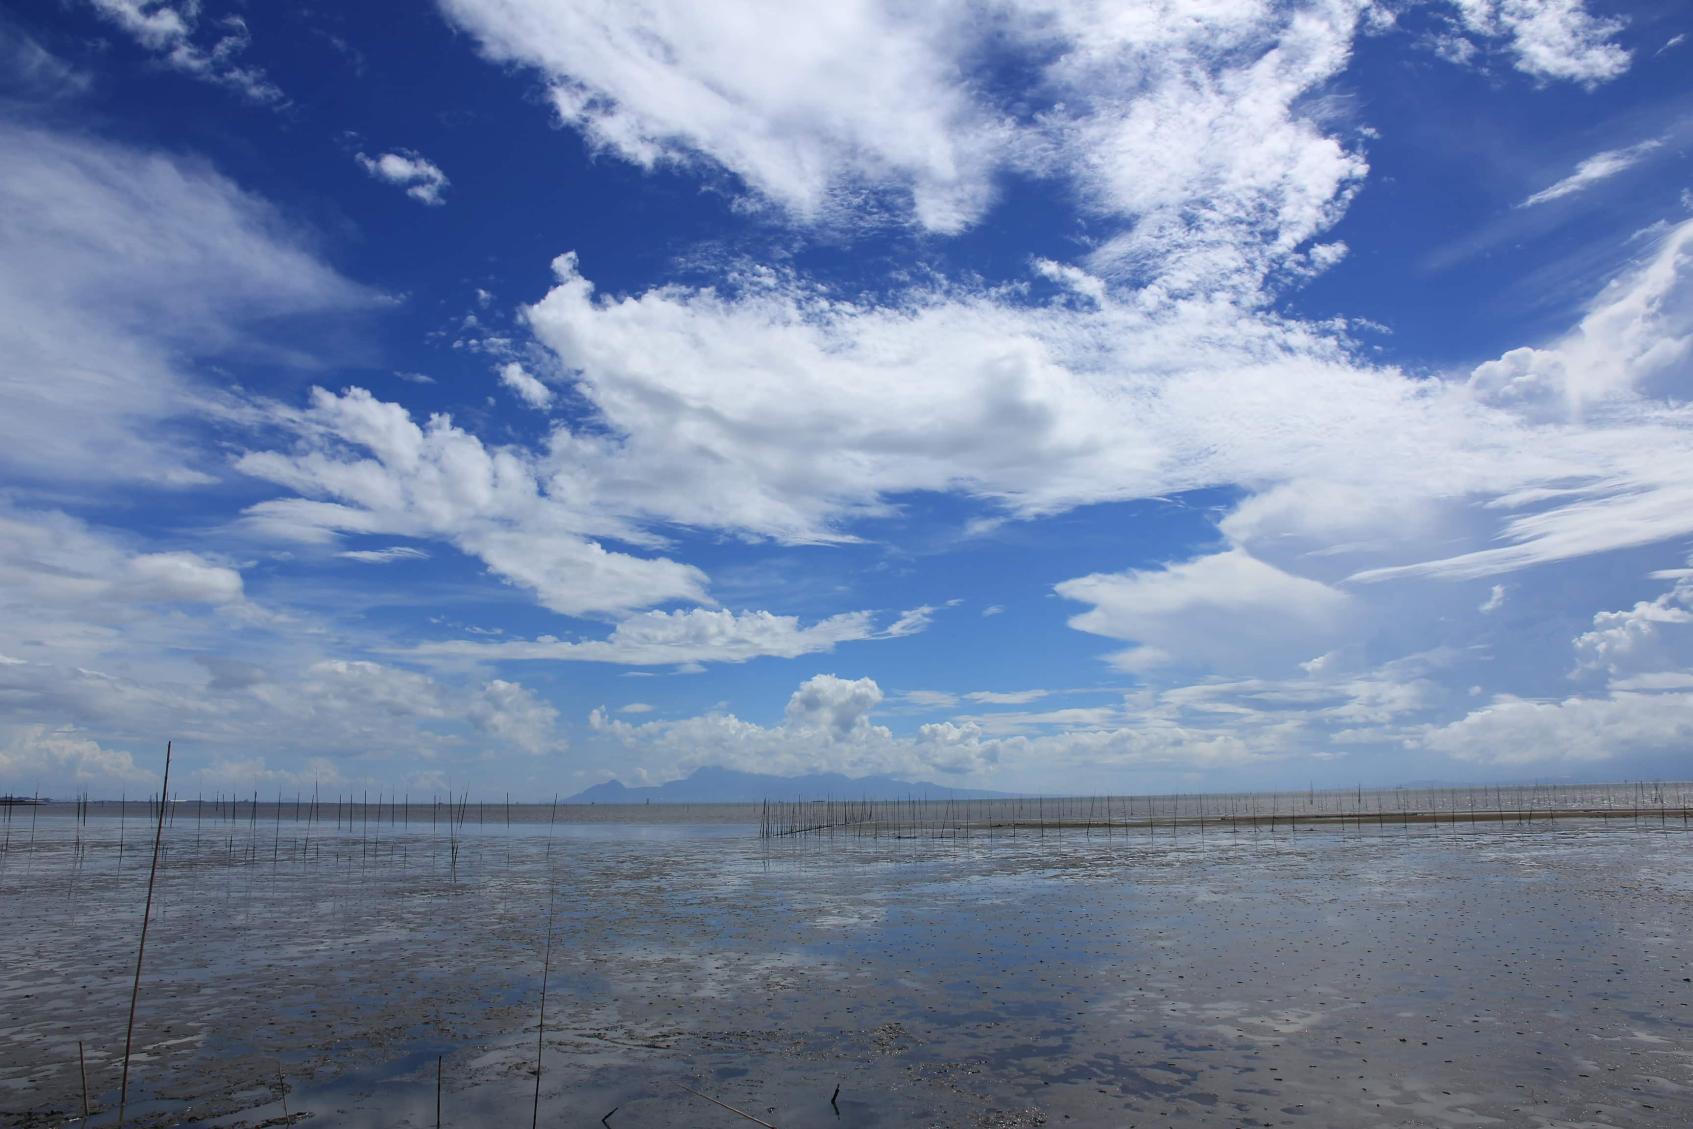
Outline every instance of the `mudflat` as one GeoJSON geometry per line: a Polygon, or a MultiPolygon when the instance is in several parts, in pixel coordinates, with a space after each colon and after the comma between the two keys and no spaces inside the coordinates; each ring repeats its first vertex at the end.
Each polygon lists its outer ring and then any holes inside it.
{"type": "MultiPolygon", "coordinates": [[[[1129,828],[894,838],[845,834],[762,840],[739,816],[681,822],[629,813],[441,828],[425,819],[304,826],[291,818],[175,819],[166,832],[138,1012],[128,1108],[131,1124],[425,1126],[442,1125],[519,1124],[531,1116],[539,1040],[541,1124],[594,1126],[783,1126],[1285,1125],[1302,1126],[1676,1126],[1693,1121],[1693,838],[1674,822],[1630,820],[1189,829],[1129,828]],[[554,917],[543,1032],[537,1031],[550,903],[554,917]]],[[[60,1126],[81,1118],[81,1043],[94,1124],[112,1123],[151,835],[132,812],[127,820],[13,814],[0,879],[0,1124],[60,1126]]]]}

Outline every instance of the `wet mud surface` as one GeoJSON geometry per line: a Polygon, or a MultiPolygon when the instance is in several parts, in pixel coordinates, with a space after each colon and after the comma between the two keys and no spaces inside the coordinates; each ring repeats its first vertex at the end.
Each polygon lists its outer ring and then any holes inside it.
{"type": "MultiPolygon", "coordinates": [[[[131,1124],[434,1126],[440,1068],[442,1125],[518,1124],[531,1113],[549,899],[556,913],[542,1048],[541,1123],[623,1128],[752,1124],[687,1092],[694,1089],[776,1126],[1680,1126],[1693,1118],[1693,834],[1645,823],[1373,827],[1281,833],[1031,835],[950,841],[841,838],[762,842],[744,825],[591,824],[464,828],[456,848],[426,825],[335,828],[180,820],[169,830],[155,898],[131,1068],[131,1124]]],[[[80,1120],[79,1039],[97,1124],[113,1123],[135,947],[146,883],[145,830],[132,815],[120,864],[115,821],[41,817],[28,843],[14,818],[0,874],[0,1125],[51,1126],[80,1120]]]]}

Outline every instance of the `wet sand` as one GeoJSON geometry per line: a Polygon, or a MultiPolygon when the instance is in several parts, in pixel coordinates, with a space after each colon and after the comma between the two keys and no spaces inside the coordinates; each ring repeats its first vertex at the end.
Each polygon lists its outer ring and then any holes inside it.
{"type": "MultiPolygon", "coordinates": [[[[1693,834],[1651,822],[1579,821],[1158,833],[899,840],[841,836],[761,841],[747,824],[581,823],[464,827],[455,870],[446,831],[423,825],[313,827],[178,819],[167,834],[139,1010],[129,1109],[132,1124],[434,1126],[439,1055],[444,1125],[518,1124],[530,1115],[549,880],[558,888],[540,1095],[543,1124],[614,1127],[752,1124],[685,1092],[688,1086],[777,1126],[1269,1125],[1338,1126],[1672,1126],[1693,1123],[1693,834]]],[[[134,947],[146,882],[145,829],[132,810],[120,869],[115,821],[40,815],[30,846],[15,812],[0,878],[0,1125],[66,1125],[80,1112],[77,1040],[84,1041],[96,1124],[112,1123],[134,947]]]]}

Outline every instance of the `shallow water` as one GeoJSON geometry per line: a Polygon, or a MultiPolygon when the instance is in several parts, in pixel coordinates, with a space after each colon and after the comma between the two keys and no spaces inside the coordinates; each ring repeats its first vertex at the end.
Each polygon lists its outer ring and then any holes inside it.
{"type": "MultiPolygon", "coordinates": [[[[534,1100],[537,1021],[550,896],[555,920],[542,1051],[541,1117],[547,1124],[625,1127],[751,1124],[686,1092],[687,1086],[784,1128],[830,1125],[1406,1125],[1663,1126],[1693,1123],[1693,834],[1652,820],[1330,827],[1294,832],[1157,830],[900,839],[848,836],[760,840],[752,823],[627,822],[466,820],[316,825],[255,818],[243,807],[234,818],[176,818],[167,833],[148,944],[128,1104],[132,1124],[433,1126],[440,1056],[443,1125],[520,1123],[534,1100]]],[[[96,1123],[112,1123],[151,832],[133,803],[125,821],[44,813],[13,814],[0,868],[0,1123],[59,1126],[81,1108],[76,1042],[83,1041],[96,1123]]]]}

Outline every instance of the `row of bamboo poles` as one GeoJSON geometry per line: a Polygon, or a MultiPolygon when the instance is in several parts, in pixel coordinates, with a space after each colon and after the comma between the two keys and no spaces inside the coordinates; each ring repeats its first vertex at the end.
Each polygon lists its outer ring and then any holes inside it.
{"type": "Polygon", "coordinates": [[[825,835],[878,838],[946,838],[1026,833],[1087,835],[1138,832],[1273,831],[1325,827],[1353,828],[1425,825],[1556,823],[1583,820],[1630,820],[1639,825],[1693,827],[1693,785],[1677,782],[1633,782],[1619,785],[1540,785],[1516,787],[1318,791],[1279,793],[1135,795],[1075,797],[1016,797],[986,800],[927,797],[880,800],[865,799],[765,800],[759,808],[759,834],[762,839],[825,835]]]}

